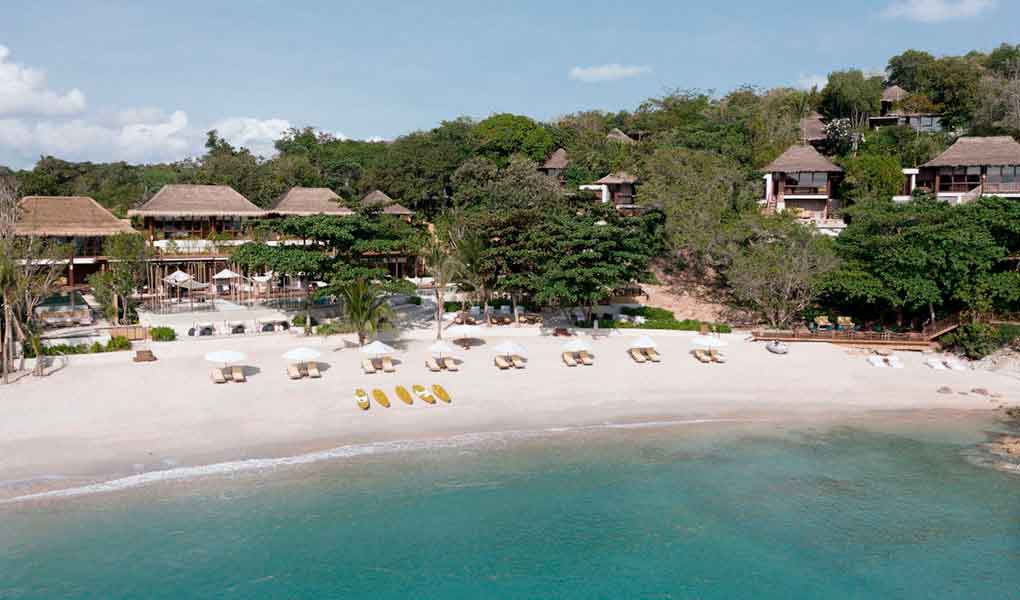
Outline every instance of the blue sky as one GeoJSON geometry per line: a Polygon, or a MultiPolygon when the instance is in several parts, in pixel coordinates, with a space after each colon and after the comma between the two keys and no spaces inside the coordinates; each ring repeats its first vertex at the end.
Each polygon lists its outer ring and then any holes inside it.
{"type": "Polygon", "coordinates": [[[27,166],[42,152],[80,160],[170,160],[201,152],[202,132],[215,125],[231,140],[269,153],[272,139],[285,127],[309,125],[350,137],[387,139],[461,115],[480,117],[505,110],[545,119],[582,109],[629,109],[671,87],[730,90],[743,83],[769,87],[817,80],[832,70],[850,67],[881,70],[888,57],[912,47],[944,55],[1020,42],[1020,3],[1013,0],[861,0],[853,3],[782,0],[579,2],[363,2],[177,1],[173,2],[7,0],[0,30],[0,164],[27,166]]]}

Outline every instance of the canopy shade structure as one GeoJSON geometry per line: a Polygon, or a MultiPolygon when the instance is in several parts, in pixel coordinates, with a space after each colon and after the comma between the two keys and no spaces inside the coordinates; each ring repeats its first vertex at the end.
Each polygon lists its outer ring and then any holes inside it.
{"type": "Polygon", "coordinates": [[[282,355],[283,358],[294,362],[306,362],[318,359],[321,355],[321,351],[306,347],[298,347],[288,351],[282,355]]]}
{"type": "Polygon", "coordinates": [[[505,355],[510,356],[515,355],[522,356],[527,352],[523,347],[516,343],[511,341],[506,341],[493,348],[493,353],[500,355],[505,355]]]}
{"type": "Polygon", "coordinates": [[[450,354],[455,352],[455,348],[448,343],[442,340],[440,340],[429,346],[429,351],[437,355],[441,356],[445,354],[450,354]]]}
{"type": "Polygon", "coordinates": [[[244,360],[248,357],[245,353],[231,350],[218,350],[207,353],[204,357],[206,361],[225,365],[231,363],[236,363],[244,360]]]}
{"type": "Polygon", "coordinates": [[[192,290],[203,290],[209,288],[211,284],[195,281],[191,279],[188,279],[183,281],[171,283],[170,284],[183,289],[192,290]]]}
{"type": "Polygon", "coordinates": [[[704,335],[695,336],[691,341],[691,345],[694,346],[704,348],[719,348],[727,346],[727,342],[717,337],[704,335]]]}
{"type": "Polygon", "coordinates": [[[565,343],[562,347],[563,351],[573,353],[586,352],[590,352],[590,345],[586,341],[579,339],[575,339],[565,343]]]}
{"type": "Polygon", "coordinates": [[[641,349],[656,348],[657,346],[656,342],[646,335],[642,335],[636,339],[631,342],[628,347],[630,348],[641,349]]]}
{"type": "Polygon", "coordinates": [[[165,282],[173,284],[177,284],[186,281],[191,280],[192,276],[180,270],[177,270],[163,278],[165,282]]]}
{"type": "Polygon", "coordinates": [[[213,280],[221,280],[236,279],[242,277],[241,275],[228,269],[224,269],[212,276],[213,280]]]}
{"type": "Polygon", "coordinates": [[[380,341],[377,340],[361,348],[362,353],[372,356],[382,356],[390,354],[396,351],[391,347],[380,341]]]}

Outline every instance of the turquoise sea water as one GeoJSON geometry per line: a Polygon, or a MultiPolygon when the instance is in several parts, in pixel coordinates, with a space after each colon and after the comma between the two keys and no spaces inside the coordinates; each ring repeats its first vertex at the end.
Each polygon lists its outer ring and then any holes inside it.
{"type": "Polygon", "coordinates": [[[110,494],[0,506],[0,598],[1002,598],[1020,597],[1020,477],[974,465],[966,450],[979,436],[979,425],[949,432],[908,425],[876,429],[861,423],[847,426],[696,425],[574,432],[519,439],[503,436],[458,447],[420,447],[409,451],[194,481],[157,484],[110,494]]]}

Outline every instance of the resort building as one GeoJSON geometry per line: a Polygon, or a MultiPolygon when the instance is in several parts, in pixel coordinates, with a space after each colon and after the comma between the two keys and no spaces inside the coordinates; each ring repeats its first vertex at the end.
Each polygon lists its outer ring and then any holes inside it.
{"type": "Polygon", "coordinates": [[[139,207],[128,212],[129,217],[139,218],[142,227],[150,240],[229,239],[243,237],[248,234],[254,220],[264,217],[267,213],[251,202],[231,187],[223,185],[201,185],[174,184],[163,186],[153,197],[139,207]]]}
{"type": "Polygon", "coordinates": [[[909,97],[909,92],[898,86],[894,85],[885,89],[882,96],[879,115],[869,117],[869,126],[875,129],[888,126],[907,126],[917,132],[924,133],[942,132],[941,122],[939,113],[910,111],[896,108],[897,104],[909,97]]]}
{"type": "Polygon", "coordinates": [[[549,156],[547,160],[539,167],[539,171],[546,175],[557,179],[562,185],[565,170],[569,165],[569,159],[566,149],[559,148],[549,156]]]}
{"type": "Polygon", "coordinates": [[[300,216],[323,215],[348,216],[354,214],[352,210],[342,204],[341,197],[328,188],[317,188],[293,187],[285,194],[267,211],[270,216],[300,216]]]}
{"type": "Polygon", "coordinates": [[[614,205],[619,212],[626,214],[639,214],[642,208],[635,203],[636,189],[638,178],[623,171],[619,171],[601,178],[593,183],[579,186],[580,190],[597,192],[602,203],[614,205]]]}
{"type": "Polygon", "coordinates": [[[954,204],[968,202],[983,196],[993,195],[1011,198],[1020,198],[1020,143],[1008,136],[993,137],[961,137],[946,151],[917,169],[904,169],[904,185],[902,194],[893,198],[897,201],[908,201],[917,189],[936,194],[938,198],[954,204]]]}
{"type": "Polygon", "coordinates": [[[128,221],[119,219],[92,198],[83,196],[29,196],[20,200],[18,220],[15,226],[15,236],[33,236],[64,244],[71,250],[65,282],[69,287],[83,283],[88,276],[103,269],[108,260],[103,255],[103,242],[107,237],[123,233],[136,233],[128,221]]]}
{"type": "Polygon", "coordinates": [[[822,155],[811,145],[797,143],[764,168],[765,195],[761,202],[764,212],[793,211],[801,221],[814,225],[820,232],[830,235],[838,235],[845,227],[845,223],[837,216],[840,206],[834,195],[836,186],[844,171],[822,155]]]}
{"type": "Polygon", "coordinates": [[[820,114],[812,112],[812,113],[801,119],[799,125],[801,142],[819,148],[826,142],[827,138],[824,122],[820,114]]]}
{"type": "Polygon", "coordinates": [[[379,190],[374,190],[362,198],[361,203],[362,206],[371,210],[377,211],[381,214],[396,216],[410,223],[415,212],[403,206],[383,192],[379,190]]]}
{"type": "Polygon", "coordinates": [[[606,136],[606,140],[629,144],[635,144],[638,142],[618,128],[613,128],[606,136]]]}

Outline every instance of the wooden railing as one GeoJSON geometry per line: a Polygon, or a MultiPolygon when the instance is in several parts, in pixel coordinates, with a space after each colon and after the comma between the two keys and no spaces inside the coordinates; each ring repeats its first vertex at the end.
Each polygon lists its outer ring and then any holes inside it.
{"type": "Polygon", "coordinates": [[[992,183],[986,183],[982,186],[984,194],[1011,193],[1020,193],[1020,182],[994,182],[992,183]]]}
{"type": "Polygon", "coordinates": [[[828,195],[828,191],[826,187],[800,186],[784,186],[783,191],[784,195],[816,195],[814,196],[828,195]]]}

